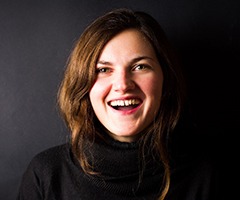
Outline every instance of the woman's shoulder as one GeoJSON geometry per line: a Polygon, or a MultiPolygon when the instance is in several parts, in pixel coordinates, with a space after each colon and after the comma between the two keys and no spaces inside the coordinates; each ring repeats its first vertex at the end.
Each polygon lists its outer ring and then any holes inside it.
{"type": "Polygon", "coordinates": [[[64,143],[64,144],[57,145],[52,147],[50,147],[42,151],[41,151],[34,156],[33,158],[36,159],[43,159],[47,157],[58,156],[61,154],[67,153],[65,152],[68,151],[70,146],[68,143],[64,143]]]}
{"type": "Polygon", "coordinates": [[[31,160],[29,164],[28,169],[33,169],[36,171],[40,171],[50,170],[54,170],[54,168],[59,167],[65,162],[67,161],[69,156],[70,148],[69,144],[66,143],[66,144],[57,145],[57,146],[50,147],[36,154],[31,160]]]}
{"type": "Polygon", "coordinates": [[[72,159],[70,153],[70,144],[61,144],[63,145],[54,146],[44,150],[38,153],[32,158],[27,167],[23,175],[19,189],[19,195],[18,199],[43,199],[43,196],[48,196],[48,199],[56,199],[52,197],[56,194],[53,192],[60,191],[59,186],[65,182],[59,182],[59,180],[62,180],[63,174],[68,172],[66,172],[70,167],[71,169],[75,166],[72,162],[72,159]],[[54,187],[54,191],[53,190],[54,187]]]}

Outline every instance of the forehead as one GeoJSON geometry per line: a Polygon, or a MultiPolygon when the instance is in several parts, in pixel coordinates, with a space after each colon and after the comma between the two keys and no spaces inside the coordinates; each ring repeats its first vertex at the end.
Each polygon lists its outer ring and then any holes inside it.
{"type": "Polygon", "coordinates": [[[139,31],[136,29],[128,29],[121,32],[112,38],[104,47],[101,54],[100,55],[100,59],[104,57],[113,57],[114,55],[119,56],[123,56],[130,57],[135,55],[136,53],[139,57],[139,53],[142,56],[155,56],[155,52],[151,44],[147,38],[139,31]]]}

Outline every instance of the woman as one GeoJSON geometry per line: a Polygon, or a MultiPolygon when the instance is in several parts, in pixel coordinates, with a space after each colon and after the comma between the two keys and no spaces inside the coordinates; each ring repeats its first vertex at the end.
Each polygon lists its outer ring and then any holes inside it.
{"type": "MultiPolygon", "coordinates": [[[[210,161],[201,154],[184,154],[187,147],[181,148],[182,142],[178,140],[195,132],[185,115],[186,103],[184,83],[178,62],[162,29],[155,19],[143,12],[134,12],[128,9],[116,9],[100,17],[87,27],[77,42],[69,58],[64,78],[59,91],[59,106],[62,114],[71,133],[71,141],[67,144],[51,148],[39,154],[33,159],[24,175],[20,189],[18,199],[96,199],[101,200],[114,199],[179,199],[183,200],[204,199],[214,199],[216,185],[214,167],[210,161]]],[[[193,145],[190,150],[193,152],[193,145]]]]}

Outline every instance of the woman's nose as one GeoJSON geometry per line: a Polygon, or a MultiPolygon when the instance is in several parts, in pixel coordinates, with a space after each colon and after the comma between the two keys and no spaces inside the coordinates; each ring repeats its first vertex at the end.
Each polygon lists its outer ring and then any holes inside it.
{"type": "Polygon", "coordinates": [[[132,79],[131,74],[130,74],[126,72],[123,72],[116,74],[113,79],[113,84],[112,86],[114,91],[121,93],[125,93],[127,91],[135,88],[135,84],[133,80],[132,79]]]}

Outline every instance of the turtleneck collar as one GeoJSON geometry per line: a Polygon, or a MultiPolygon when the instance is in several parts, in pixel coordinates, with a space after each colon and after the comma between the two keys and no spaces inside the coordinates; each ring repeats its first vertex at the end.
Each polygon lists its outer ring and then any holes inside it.
{"type": "MultiPolygon", "coordinates": [[[[116,141],[108,135],[104,135],[104,139],[96,139],[93,144],[87,146],[86,150],[86,154],[90,162],[93,167],[94,171],[99,173],[96,175],[86,176],[93,184],[99,188],[106,190],[111,193],[115,193],[121,195],[142,195],[146,196],[150,195],[152,200],[152,195],[158,195],[162,183],[163,173],[163,168],[162,164],[155,160],[153,155],[145,154],[144,153],[145,165],[144,169],[142,166],[142,157],[139,150],[140,147],[139,142],[135,142],[129,143],[116,141]]],[[[77,165],[77,161],[78,160],[74,159],[75,165],[79,167],[79,162],[77,165]]]]}
{"type": "Polygon", "coordinates": [[[140,153],[140,145],[138,141],[129,143],[127,142],[122,142],[115,140],[108,135],[104,133],[104,139],[96,139],[93,145],[89,146],[87,150],[87,154],[90,162],[93,166],[95,171],[100,172],[102,178],[102,175],[106,179],[112,179],[120,177],[137,176],[142,172],[145,173],[154,173],[154,171],[158,171],[163,166],[159,162],[155,160],[153,155],[146,154],[145,152],[143,161],[142,156],[140,153]],[[145,164],[143,169],[143,163],[145,164]]]}

